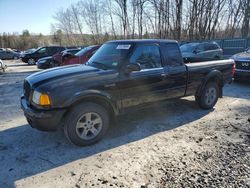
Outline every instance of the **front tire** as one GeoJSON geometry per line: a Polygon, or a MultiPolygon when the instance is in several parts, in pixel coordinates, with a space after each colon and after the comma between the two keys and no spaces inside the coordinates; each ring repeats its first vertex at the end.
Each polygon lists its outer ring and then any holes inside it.
{"type": "Polygon", "coordinates": [[[66,118],[64,129],[65,136],[69,139],[69,141],[76,145],[80,146],[84,146],[93,144],[99,141],[103,137],[107,130],[109,126],[109,115],[106,109],[100,105],[94,103],[86,102],[88,103],[83,103],[73,108],[69,113],[66,118]]]}
{"type": "Polygon", "coordinates": [[[35,64],[35,60],[33,58],[29,58],[31,59],[28,59],[28,65],[34,65],[35,64]]]}
{"type": "Polygon", "coordinates": [[[219,85],[214,82],[208,82],[202,91],[200,96],[195,96],[196,100],[196,101],[201,108],[204,109],[212,109],[217,102],[218,101],[219,93],[219,85]]]}

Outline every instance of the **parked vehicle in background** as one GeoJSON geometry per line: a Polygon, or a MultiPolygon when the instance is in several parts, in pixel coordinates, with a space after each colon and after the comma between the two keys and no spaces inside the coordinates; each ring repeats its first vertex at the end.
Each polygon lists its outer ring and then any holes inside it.
{"type": "Polygon", "coordinates": [[[60,66],[70,65],[75,64],[85,64],[92,56],[98,49],[101,46],[97,45],[92,45],[94,46],[89,46],[81,50],[74,55],[72,54],[68,54],[63,55],[63,60],[60,66]],[[67,55],[67,58],[66,56],[67,55]]]}
{"type": "Polygon", "coordinates": [[[214,60],[218,60],[223,58],[223,51],[220,47],[216,42],[195,42],[193,43],[187,43],[180,46],[181,53],[185,63],[195,62],[208,61],[214,60]]]}
{"type": "Polygon", "coordinates": [[[44,46],[46,47],[42,47],[38,48],[34,51],[26,53],[23,53],[21,56],[22,61],[31,65],[36,63],[37,60],[44,57],[51,56],[52,56],[58,52],[65,50],[65,47],[57,46],[44,46]]]}
{"type": "Polygon", "coordinates": [[[6,66],[5,64],[0,58],[0,71],[1,69],[4,73],[7,68],[7,64],[6,66]]]}
{"type": "Polygon", "coordinates": [[[37,66],[37,68],[41,69],[45,69],[50,68],[54,66],[53,61],[53,60],[52,56],[47,56],[49,57],[45,57],[40,59],[36,62],[37,66]]]}
{"type": "Polygon", "coordinates": [[[54,66],[58,66],[62,64],[63,60],[64,60],[65,56],[68,56],[65,54],[75,54],[81,50],[83,48],[73,48],[71,49],[67,49],[57,53],[52,56],[53,60],[54,66]],[[63,57],[64,55],[64,58],[63,57]]]}
{"type": "Polygon", "coordinates": [[[222,97],[224,85],[231,82],[234,70],[233,71],[234,60],[222,60],[198,63],[192,63],[185,65],[182,58],[177,41],[167,40],[121,40],[119,41],[111,41],[103,44],[89,60],[86,65],[73,65],[40,72],[31,75],[24,80],[24,94],[21,98],[21,105],[28,122],[33,127],[41,130],[48,131],[56,130],[59,125],[64,125],[64,131],[67,138],[73,143],[77,145],[89,145],[98,141],[103,137],[109,126],[111,118],[131,110],[137,110],[146,105],[171,99],[194,95],[199,106],[203,109],[209,109],[213,108],[219,97],[222,97]]]}
{"type": "Polygon", "coordinates": [[[15,52],[11,50],[8,50],[4,49],[0,51],[0,59],[4,60],[15,59],[19,59],[20,58],[20,54],[15,52]]]}
{"type": "Polygon", "coordinates": [[[250,48],[249,48],[244,51],[244,52],[236,54],[231,57],[235,62],[236,67],[235,72],[234,78],[235,80],[246,79],[250,79],[250,48]]]}

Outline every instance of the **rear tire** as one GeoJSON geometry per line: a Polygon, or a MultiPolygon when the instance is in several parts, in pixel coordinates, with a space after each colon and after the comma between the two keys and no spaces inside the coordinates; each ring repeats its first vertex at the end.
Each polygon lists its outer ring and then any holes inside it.
{"type": "Polygon", "coordinates": [[[103,137],[107,130],[109,126],[109,115],[106,109],[98,104],[87,102],[88,103],[83,103],[76,106],[70,111],[66,118],[64,129],[65,136],[69,139],[69,141],[76,145],[80,146],[84,146],[93,144],[99,141],[103,137]]]}
{"type": "Polygon", "coordinates": [[[196,101],[201,108],[204,109],[209,109],[213,108],[216,103],[217,103],[219,95],[219,85],[214,82],[208,82],[204,88],[199,96],[195,96],[196,101]]]}

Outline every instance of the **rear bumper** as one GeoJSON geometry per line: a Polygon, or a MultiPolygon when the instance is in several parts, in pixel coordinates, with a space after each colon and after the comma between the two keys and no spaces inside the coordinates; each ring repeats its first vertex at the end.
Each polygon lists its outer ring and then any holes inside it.
{"type": "Polygon", "coordinates": [[[62,117],[66,110],[62,109],[52,110],[35,110],[29,107],[26,102],[25,98],[22,95],[21,100],[21,107],[28,122],[32,128],[34,128],[38,129],[42,131],[54,131],[57,129],[58,125],[60,125],[62,117]]]}

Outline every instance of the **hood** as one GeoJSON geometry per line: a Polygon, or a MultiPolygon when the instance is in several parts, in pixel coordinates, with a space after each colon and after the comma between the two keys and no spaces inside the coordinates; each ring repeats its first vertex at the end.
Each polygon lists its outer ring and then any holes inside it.
{"type": "Polygon", "coordinates": [[[231,58],[235,60],[235,61],[240,60],[250,60],[250,53],[248,52],[241,52],[243,53],[239,53],[232,56],[231,58]]]}
{"type": "Polygon", "coordinates": [[[52,56],[48,56],[48,57],[41,58],[37,61],[40,61],[52,59],[52,56]]]}
{"type": "Polygon", "coordinates": [[[78,75],[86,73],[92,73],[99,71],[99,69],[90,66],[80,65],[72,65],[68,66],[60,67],[50,69],[43,71],[35,73],[27,77],[25,80],[28,81],[31,86],[31,87],[35,87],[43,83],[45,83],[49,81],[58,79],[68,77],[75,75],[78,75]]]}

